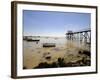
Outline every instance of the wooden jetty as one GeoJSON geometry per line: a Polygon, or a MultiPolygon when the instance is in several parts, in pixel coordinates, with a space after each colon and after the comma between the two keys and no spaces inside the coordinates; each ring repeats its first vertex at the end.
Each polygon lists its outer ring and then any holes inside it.
{"type": "Polygon", "coordinates": [[[82,30],[74,32],[72,31],[68,31],[66,34],[66,38],[69,40],[75,40],[79,39],[81,41],[85,40],[83,41],[88,42],[88,39],[90,44],[91,38],[91,30],[89,29],[85,29],[87,30],[82,30]]]}

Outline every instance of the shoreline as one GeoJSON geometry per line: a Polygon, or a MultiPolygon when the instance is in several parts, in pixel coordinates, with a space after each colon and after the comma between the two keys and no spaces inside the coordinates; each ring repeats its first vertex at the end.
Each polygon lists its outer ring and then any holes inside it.
{"type": "MultiPolygon", "coordinates": [[[[39,63],[41,66],[41,62],[43,66],[44,65],[52,66],[50,65],[55,64],[55,66],[58,66],[58,62],[59,60],[57,59],[61,59],[62,61],[61,63],[67,64],[68,62],[69,64],[70,64],[70,65],[69,66],[72,67],[70,66],[72,65],[69,63],[69,61],[70,63],[71,61],[73,65],[72,66],[75,65],[78,63],[74,64],[73,63],[74,61],[78,62],[76,61],[80,61],[80,62],[80,64],[79,64],[76,66],[81,66],[79,65],[83,63],[82,62],[82,61],[79,60],[82,60],[84,58],[89,59],[90,61],[91,57],[85,54],[80,53],[79,51],[83,51],[85,50],[90,52],[90,51],[85,49],[86,47],[85,45],[84,48],[78,47],[75,43],[67,42],[62,45],[61,45],[54,47],[50,48],[52,47],[46,48],[41,47],[43,46],[39,46],[39,42],[37,45],[35,42],[27,42],[27,44],[30,46],[26,47],[24,46],[24,51],[23,55],[24,53],[23,60],[23,69],[33,69],[37,67],[39,67],[39,63]]],[[[91,60],[89,63],[90,65],[91,60]]],[[[26,43],[24,43],[25,46],[26,43]]],[[[45,66],[43,67],[46,68],[45,66]]],[[[67,68],[68,64],[67,66],[66,66],[67,68]]],[[[86,64],[85,66],[87,66],[86,64]]]]}

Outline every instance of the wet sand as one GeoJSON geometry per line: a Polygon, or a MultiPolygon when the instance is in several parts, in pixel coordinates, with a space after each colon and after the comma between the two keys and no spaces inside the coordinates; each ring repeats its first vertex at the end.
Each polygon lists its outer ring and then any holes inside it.
{"type": "MultiPolygon", "coordinates": [[[[26,69],[32,69],[36,67],[41,63],[45,63],[50,64],[55,63],[53,62],[57,63],[59,58],[63,59],[63,61],[65,64],[70,63],[75,63],[77,65],[76,61],[77,62],[83,60],[83,58],[85,58],[89,60],[90,60],[90,56],[85,54],[80,54],[79,50],[80,52],[81,50],[81,52],[85,50],[90,52],[90,48],[85,46],[84,44],[79,45],[75,42],[69,41],[64,42],[64,44],[59,45],[61,46],[51,47],[43,47],[40,45],[39,44],[41,43],[31,42],[27,42],[25,41],[23,45],[24,46],[23,51],[24,51],[23,54],[24,54],[23,57],[23,68],[26,69]],[[27,48],[26,46],[27,44],[27,48]]],[[[78,66],[79,66],[82,64],[80,63],[78,66]]],[[[83,66],[87,66],[89,65],[85,65],[83,66]]],[[[54,40],[57,41],[57,40],[58,39],[54,40]]],[[[90,66],[90,61],[89,64],[90,66]]]]}

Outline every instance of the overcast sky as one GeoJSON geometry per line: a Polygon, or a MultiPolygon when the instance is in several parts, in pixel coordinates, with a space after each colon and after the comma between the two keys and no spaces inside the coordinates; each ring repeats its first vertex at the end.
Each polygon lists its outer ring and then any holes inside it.
{"type": "Polygon", "coordinates": [[[76,31],[88,28],[90,27],[91,18],[91,14],[87,13],[82,13],[66,12],[62,12],[46,11],[37,11],[27,10],[23,10],[23,26],[24,36],[28,35],[31,36],[65,36],[66,32],[69,30],[76,31]]]}

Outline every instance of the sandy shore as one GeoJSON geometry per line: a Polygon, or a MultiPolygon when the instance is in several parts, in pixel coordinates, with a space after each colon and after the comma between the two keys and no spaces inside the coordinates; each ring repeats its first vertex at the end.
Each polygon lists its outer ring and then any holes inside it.
{"type": "MultiPolygon", "coordinates": [[[[57,58],[60,57],[64,57],[65,54],[63,53],[66,53],[66,50],[61,49],[58,51],[56,51],[56,48],[52,48],[46,49],[48,48],[44,49],[46,48],[39,48],[41,49],[36,49],[38,50],[34,51],[27,49],[26,48],[25,53],[30,53],[25,55],[24,56],[24,65],[28,68],[32,68],[38,65],[39,63],[44,62],[53,63],[51,62],[57,61],[57,58]],[[45,57],[47,56],[51,56],[51,60],[46,60],[45,57]],[[51,54],[48,54],[49,53],[51,54]]],[[[57,47],[57,49],[58,49],[58,48],[57,47]]]]}
{"type": "Polygon", "coordinates": [[[76,44],[72,43],[68,42],[70,43],[67,43],[64,45],[60,47],[47,47],[49,48],[45,47],[47,48],[43,47],[38,47],[34,49],[34,47],[26,47],[25,46],[24,51],[23,55],[24,53],[23,60],[23,68],[26,69],[30,69],[34,68],[40,64],[41,63],[45,63],[46,62],[48,64],[52,64],[53,62],[57,62],[58,60],[58,58],[60,58],[64,59],[64,61],[66,64],[70,62],[74,63],[81,60],[85,57],[89,59],[90,61],[90,56],[89,56],[85,54],[79,54],[79,51],[81,51],[85,50],[85,47],[83,47],[81,48],[76,46],[76,44]]]}

